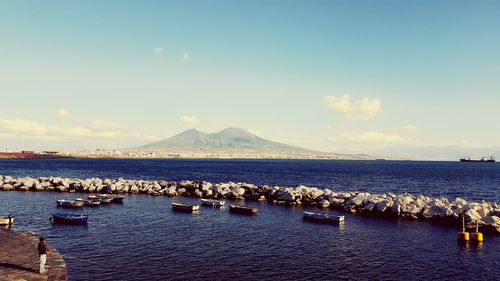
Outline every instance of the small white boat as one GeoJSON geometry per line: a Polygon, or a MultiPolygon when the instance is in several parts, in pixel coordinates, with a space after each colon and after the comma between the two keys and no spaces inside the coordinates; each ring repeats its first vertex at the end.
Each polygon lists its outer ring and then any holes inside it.
{"type": "Polygon", "coordinates": [[[0,225],[12,225],[14,221],[14,217],[13,215],[9,215],[7,216],[0,216],[0,225]]]}
{"type": "Polygon", "coordinates": [[[344,221],[345,216],[339,216],[333,215],[328,213],[316,212],[303,211],[303,213],[304,219],[308,219],[318,221],[334,223],[338,223],[344,221]]]}
{"type": "Polygon", "coordinates": [[[202,204],[202,205],[206,206],[217,207],[223,207],[225,205],[225,201],[223,200],[205,199],[200,199],[202,204]]]}
{"type": "Polygon", "coordinates": [[[84,204],[84,202],[82,201],[70,200],[60,199],[62,200],[56,200],[57,206],[61,207],[70,208],[78,208],[83,206],[84,204]]]}

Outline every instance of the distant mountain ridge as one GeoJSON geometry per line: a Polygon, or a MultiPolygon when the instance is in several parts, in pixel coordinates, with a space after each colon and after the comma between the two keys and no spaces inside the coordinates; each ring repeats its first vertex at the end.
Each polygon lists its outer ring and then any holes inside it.
{"type": "Polygon", "coordinates": [[[166,139],[154,142],[138,147],[131,150],[152,151],[163,150],[189,152],[236,152],[240,151],[245,152],[287,153],[299,153],[303,154],[316,153],[321,153],[319,152],[264,139],[257,136],[244,129],[235,127],[230,127],[218,132],[209,134],[193,129],[187,130],[179,134],[166,139]]]}

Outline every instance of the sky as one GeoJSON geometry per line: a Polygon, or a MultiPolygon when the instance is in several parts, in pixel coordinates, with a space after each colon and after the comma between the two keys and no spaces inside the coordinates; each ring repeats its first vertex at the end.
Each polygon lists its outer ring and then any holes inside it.
{"type": "Polygon", "coordinates": [[[359,152],[397,145],[490,147],[500,145],[500,1],[389,0],[371,1],[324,0],[178,1],[123,1],[99,0],[77,1],[0,1],[0,149],[46,149],[67,150],[130,147],[165,138],[191,128],[210,133],[232,126],[244,128],[264,138],[317,150],[332,152],[359,152]]]}

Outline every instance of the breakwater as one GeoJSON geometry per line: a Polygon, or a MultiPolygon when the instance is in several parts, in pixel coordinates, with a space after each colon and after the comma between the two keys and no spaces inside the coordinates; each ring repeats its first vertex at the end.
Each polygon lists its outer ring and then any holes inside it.
{"type": "Polygon", "coordinates": [[[383,194],[372,194],[365,192],[337,192],[330,189],[303,186],[291,187],[284,187],[231,182],[219,183],[213,183],[205,181],[158,181],[134,180],[121,178],[113,179],[89,178],[83,179],[52,177],[29,178],[31,177],[17,178],[9,176],[0,176],[0,190],[71,192],[94,193],[116,193],[147,194],[155,196],[184,196],[202,198],[259,200],[277,204],[316,206],[320,208],[328,208],[356,213],[362,213],[380,216],[411,219],[422,219],[459,224],[461,214],[473,226],[477,220],[484,230],[500,233],[500,208],[496,202],[469,202],[460,198],[456,198],[452,201],[444,197],[436,198],[420,195],[387,193],[383,194]]]}

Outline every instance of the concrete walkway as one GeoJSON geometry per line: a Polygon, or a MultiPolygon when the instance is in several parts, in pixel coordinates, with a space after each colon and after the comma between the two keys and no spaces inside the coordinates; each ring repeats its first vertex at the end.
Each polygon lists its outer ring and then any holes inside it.
{"type": "Polygon", "coordinates": [[[30,232],[16,232],[0,228],[0,280],[11,281],[19,281],[23,280],[36,281],[67,281],[67,272],[65,263],[61,255],[54,248],[48,245],[50,252],[46,266],[48,273],[42,274],[38,274],[39,266],[39,261],[37,249],[37,245],[39,237],[30,232]]]}

